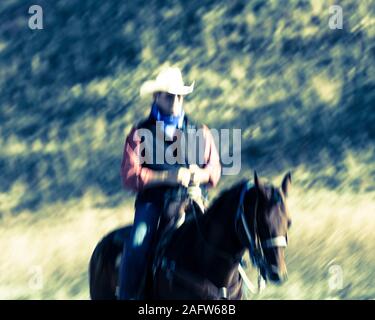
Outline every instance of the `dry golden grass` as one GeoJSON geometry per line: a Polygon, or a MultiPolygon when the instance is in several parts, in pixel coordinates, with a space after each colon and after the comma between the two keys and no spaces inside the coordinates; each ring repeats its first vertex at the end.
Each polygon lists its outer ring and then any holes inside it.
{"type": "MultiPolygon", "coordinates": [[[[269,286],[260,296],[248,295],[249,299],[322,299],[351,298],[358,299],[375,297],[374,275],[375,265],[375,220],[373,216],[375,209],[375,193],[357,194],[324,190],[306,190],[295,186],[289,200],[289,205],[293,218],[293,224],[290,234],[290,243],[287,254],[287,260],[289,268],[289,280],[281,287],[269,286]],[[329,285],[330,277],[329,268],[333,265],[339,265],[343,271],[343,288],[330,290],[329,285]]],[[[111,209],[97,207],[101,200],[101,195],[87,194],[81,201],[58,204],[43,208],[38,214],[25,212],[15,217],[5,217],[0,226],[0,241],[2,245],[2,252],[0,260],[0,299],[88,299],[88,262],[96,243],[107,233],[117,227],[131,222],[133,198],[126,202],[123,206],[111,209]]],[[[251,278],[255,279],[254,271],[250,267],[248,271],[251,278]]]]}
{"type": "Polygon", "coordinates": [[[88,276],[87,272],[90,256],[97,242],[107,233],[117,227],[131,222],[131,206],[125,206],[113,209],[96,208],[100,200],[97,196],[88,194],[78,203],[73,201],[69,203],[57,204],[44,208],[38,214],[25,212],[16,217],[5,217],[0,226],[0,241],[2,245],[2,253],[0,259],[0,299],[88,299],[88,276]]]}

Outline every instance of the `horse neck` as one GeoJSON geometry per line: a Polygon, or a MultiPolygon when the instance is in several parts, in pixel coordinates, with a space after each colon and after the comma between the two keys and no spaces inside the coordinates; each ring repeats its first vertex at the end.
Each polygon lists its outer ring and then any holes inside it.
{"type": "Polygon", "coordinates": [[[240,256],[244,253],[244,247],[239,240],[236,229],[236,223],[235,225],[237,211],[240,199],[241,183],[239,185],[223,193],[214,203],[209,209],[207,213],[202,218],[203,233],[207,242],[219,251],[229,255],[234,259],[240,256]]]}

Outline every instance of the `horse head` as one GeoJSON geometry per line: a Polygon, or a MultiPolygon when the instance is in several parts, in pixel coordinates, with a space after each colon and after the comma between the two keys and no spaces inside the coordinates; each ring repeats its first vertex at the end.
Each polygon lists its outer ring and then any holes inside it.
{"type": "Polygon", "coordinates": [[[291,220],[286,201],[291,184],[291,176],[288,172],[284,177],[280,188],[264,184],[254,172],[254,185],[248,187],[248,190],[244,194],[241,207],[237,216],[237,221],[236,226],[240,241],[249,251],[252,262],[259,270],[264,279],[276,283],[280,283],[287,279],[287,270],[285,260],[285,250],[288,242],[287,238],[288,230],[291,224],[291,220]]]}

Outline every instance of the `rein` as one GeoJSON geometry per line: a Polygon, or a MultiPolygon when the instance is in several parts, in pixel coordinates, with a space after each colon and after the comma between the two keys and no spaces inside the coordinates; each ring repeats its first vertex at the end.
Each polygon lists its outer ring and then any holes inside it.
{"type": "MultiPolygon", "coordinates": [[[[245,272],[240,263],[238,270],[245,284],[252,293],[259,293],[261,289],[262,285],[265,281],[262,276],[265,271],[273,268],[267,262],[263,250],[268,248],[287,247],[287,238],[283,236],[272,237],[265,240],[260,239],[258,231],[257,219],[259,198],[257,193],[254,211],[253,232],[251,232],[244,213],[244,199],[246,194],[254,185],[248,181],[242,188],[238,208],[235,217],[235,231],[239,235],[239,228],[241,225],[245,232],[247,243],[245,245],[249,250],[251,260],[254,266],[258,268],[258,287],[256,292],[255,287],[247,277],[245,272]]],[[[180,268],[177,270],[175,263],[164,257],[160,268],[166,271],[167,277],[171,282],[174,277],[187,286],[192,281],[197,280],[196,275],[180,268]]],[[[203,240],[206,246],[216,254],[224,259],[233,263],[237,263],[241,262],[242,254],[235,257],[224,251],[219,249],[207,241],[203,235],[196,211],[194,200],[190,198],[194,218],[199,235],[203,240]]],[[[228,299],[228,288],[224,287],[218,288],[212,283],[205,281],[205,284],[201,286],[197,284],[193,286],[198,292],[207,294],[209,291],[211,298],[228,299]]]]}
{"type": "MultiPolygon", "coordinates": [[[[165,275],[171,287],[173,280],[176,280],[186,287],[198,293],[201,298],[216,299],[240,299],[242,295],[241,288],[242,281],[237,281],[229,287],[218,287],[209,280],[178,266],[179,268],[176,267],[175,261],[171,260],[164,256],[161,261],[160,268],[165,271],[165,275]]],[[[230,254],[217,248],[206,240],[201,229],[195,205],[201,206],[193,197],[189,197],[190,204],[194,219],[198,232],[206,247],[217,255],[233,264],[240,263],[243,254],[234,257],[230,254]]]]}
{"type": "Polygon", "coordinates": [[[192,203],[192,209],[194,217],[195,222],[200,236],[203,240],[207,248],[208,248],[217,255],[224,259],[229,261],[232,263],[237,263],[241,261],[242,254],[235,257],[234,257],[230,254],[224,251],[219,249],[207,241],[204,236],[201,230],[195,208],[194,203],[192,203]]]}
{"type": "MultiPolygon", "coordinates": [[[[284,236],[279,236],[267,239],[262,241],[259,236],[258,230],[257,219],[259,198],[257,193],[254,210],[253,233],[251,232],[245,217],[244,208],[244,204],[243,204],[245,195],[254,185],[248,181],[242,189],[238,208],[235,220],[235,228],[238,234],[239,229],[240,222],[245,232],[247,242],[246,247],[248,245],[251,260],[254,266],[258,268],[258,288],[257,292],[260,293],[262,282],[265,283],[262,275],[268,269],[273,268],[266,261],[263,248],[270,249],[268,248],[287,247],[287,238],[284,236]]],[[[252,293],[256,293],[249,279],[245,279],[245,284],[249,282],[248,288],[252,293]]],[[[242,268],[241,275],[247,277],[242,268]]]]}

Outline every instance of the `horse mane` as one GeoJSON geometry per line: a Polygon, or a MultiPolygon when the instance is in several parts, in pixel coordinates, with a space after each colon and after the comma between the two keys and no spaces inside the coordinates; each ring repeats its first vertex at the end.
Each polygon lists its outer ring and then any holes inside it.
{"type": "MultiPolygon", "coordinates": [[[[248,180],[244,179],[243,180],[228,188],[222,191],[213,201],[207,210],[205,216],[211,216],[215,212],[223,211],[230,208],[234,205],[237,204],[244,184],[248,182],[248,180]],[[217,209],[220,208],[220,210],[217,209]]],[[[265,183],[263,186],[263,190],[265,199],[270,206],[274,205],[282,202],[282,197],[278,189],[274,187],[271,183],[265,183]]],[[[246,202],[250,199],[245,199],[246,202]]]]}
{"type": "Polygon", "coordinates": [[[243,186],[243,185],[248,182],[244,179],[238,183],[224,190],[214,199],[212,203],[207,210],[205,216],[211,216],[215,213],[222,211],[226,211],[227,208],[234,205],[237,205],[243,186]],[[220,210],[217,209],[220,208],[220,210]]]}

